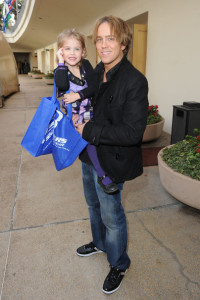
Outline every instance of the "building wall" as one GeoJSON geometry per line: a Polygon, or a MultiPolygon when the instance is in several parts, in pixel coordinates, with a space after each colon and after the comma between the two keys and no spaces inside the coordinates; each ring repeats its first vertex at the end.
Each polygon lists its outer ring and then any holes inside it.
{"type": "Polygon", "coordinates": [[[9,95],[14,92],[17,92],[19,88],[18,75],[17,66],[16,61],[10,46],[1,31],[0,32],[0,106],[2,106],[4,97],[8,96],[9,95]]]}
{"type": "MultiPolygon", "coordinates": [[[[200,57],[200,0],[194,0],[190,1],[186,0],[137,0],[133,1],[129,0],[123,0],[121,5],[113,6],[112,11],[105,11],[104,15],[111,14],[116,15],[128,21],[144,13],[148,12],[148,30],[147,51],[146,74],[149,84],[149,100],[150,104],[158,104],[160,112],[165,119],[164,131],[171,133],[173,105],[179,105],[186,101],[195,101],[200,102],[199,81],[200,57]]],[[[87,37],[86,42],[88,54],[88,58],[94,67],[96,63],[96,52],[92,42],[91,36],[95,20],[91,19],[80,31],[85,32],[87,37]]],[[[54,49],[54,58],[56,53],[56,43],[47,47],[54,49]]],[[[41,62],[38,59],[38,69],[41,62]]],[[[54,59],[54,68],[57,65],[54,59]]],[[[41,48],[38,52],[40,54],[41,48]]]]}
{"type": "Polygon", "coordinates": [[[147,70],[146,74],[149,81],[149,98],[150,102],[159,104],[161,114],[165,117],[165,122],[164,130],[171,133],[173,105],[180,105],[185,101],[195,101],[200,102],[199,81],[200,57],[200,28],[200,2],[196,0],[190,2],[186,0],[182,1],[181,0],[157,1],[154,0],[150,9],[148,19],[148,38],[147,61],[147,70]]]}
{"type": "Polygon", "coordinates": [[[37,50],[38,64],[38,69],[45,73],[46,74],[53,71],[56,67],[57,65],[56,58],[57,46],[55,42],[54,44],[48,45],[44,48],[40,49],[37,50]]]}
{"type": "Polygon", "coordinates": [[[38,69],[38,65],[37,52],[31,52],[30,55],[29,59],[30,57],[30,67],[31,71],[34,70],[38,69]]]}
{"type": "Polygon", "coordinates": [[[96,48],[93,42],[93,40],[92,36],[88,36],[87,38],[86,36],[86,43],[87,55],[86,59],[90,59],[89,60],[93,67],[97,66],[96,65],[96,48]]]}

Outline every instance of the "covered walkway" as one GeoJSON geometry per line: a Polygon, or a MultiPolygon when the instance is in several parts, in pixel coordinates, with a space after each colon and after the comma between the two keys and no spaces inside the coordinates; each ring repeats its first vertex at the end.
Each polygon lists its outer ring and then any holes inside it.
{"type": "MultiPolygon", "coordinates": [[[[57,173],[50,155],[42,157],[34,158],[19,145],[42,97],[51,95],[53,87],[45,85],[42,80],[30,78],[26,75],[20,75],[21,91],[9,97],[5,102],[4,108],[0,109],[0,221],[0,300],[95,300],[108,299],[101,290],[103,282],[109,269],[105,254],[94,255],[87,258],[79,258],[75,252],[76,248],[82,244],[91,241],[91,237],[88,212],[84,199],[81,180],[80,161],[78,160],[70,167],[57,173]]],[[[125,184],[123,195],[123,202],[127,215],[129,240],[128,253],[133,261],[120,290],[108,298],[116,300],[200,300],[200,294],[200,237],[199,233],[200,219],[199,212],[182,204],[169,195],[161,186],[157,166],[144,168],[144,174],[135,180],[125,184]]]]}

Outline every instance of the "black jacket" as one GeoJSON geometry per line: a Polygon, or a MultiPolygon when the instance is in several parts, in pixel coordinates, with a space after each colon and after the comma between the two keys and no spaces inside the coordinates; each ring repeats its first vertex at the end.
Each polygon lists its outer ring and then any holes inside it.
{"type": "MultiPolygon", "coordinates": [[[[120,63],[107,73],[110,77],[107,76],[107,82],[101,83],[98,91],[94,99],[94,120],[87,123],[84,128],[83,133],[83,138],[87,141],[97,146],[97,152],[100,163],[105,172],[117,183],[133,179],[142,174],[143,170],[142,161],[141,145],[143,135],[146,125],[148,110],[148,84],[146,78],[124,57],[120,63]]],[[[99,63],[95,70],[98,74],[99,82],[101,82],[104,67],[103,63],[99,63]]],[[[85,162],[84,153],[79,158],[85,162]]]]}

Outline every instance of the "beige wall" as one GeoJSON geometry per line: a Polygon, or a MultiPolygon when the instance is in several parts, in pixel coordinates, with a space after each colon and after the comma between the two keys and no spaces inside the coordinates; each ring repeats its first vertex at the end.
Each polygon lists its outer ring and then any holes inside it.
{"type": "Polygon", "coordinates": [[[86,36],[86,43],[87,55],[86,59],[90,60],[90,62],[94,68],[96,65],[96,48],[93,42],[93,40],[92,36],[88,36],[87,38],[86,36]]]}
{"type": "MultiPolygon", "coordinates": [[[[128,21],[148,11],[148,30],[147,53],[146,76],[149,83],[149,100],[150,104],[158,104],[162,115],[165,119],[164,131],[171,132],[173,105],[181,104],[185,101],[196,101],[200,102],[199,79],[200,59],[200,0],[194,0],[190,1],[186,0],[123,0],[120,5],[114,5],[112,11],[105,11],[104,15],[109,14],[114,14],[128,21]]],[[[86,41],[88,57],[94,67],[96,62],[96,52],[92,42],[91,36],[95,21],[91,17],[90,21],[80,30],[87,36],[86,41]]],[[[56,52],[56,44],[48,46],[55,50],[54,57],[56,52]]],[[[41,60],[38,60],[38,68],[40,69],[41,60]]],[[[54,68],[57,65],[54,59],[54,68]]]]}
{"type": "Polygon", "coordinates": [[[56,56],[57,46],[55,42],[54,44],[48,45],[44,48],[40,49],[37,50],[38,64],[38,69],[45,73],[46,74],[54,70],[57,66],[56,60],[56,56]]]}
{"type": "Polygon", "coordinates": [[[38,67],[38,65],[37,52],[31,52],[30,55],[30,68],[31,70],[39,68],[38,67]]]}
{"type": "Polygon", "coordinates": [[[50,57],[49,56],[50,63],[49,68],[49,72],[53,72],[54,68],[54,51],[55,53],[54,49],[50,49],[50,53],[49,51],[50,57]]]}
{"type": "Polygon", "coordinates": [[[186,101],[195,101],[200,102],[199,76],[200,62],[200,1],[196,0],[189,1],[185,0],[154,1],[149,9],[147,64],[147,77],[149,81],[149,97],[150,103],[158,103],[159,105],[161,114],[165,117],[165,121],[164,131],[171,132],[172,117],[173,105],[179,105],[186,101]]]}
{"type": "Polygon", "coordinates": [[[0,104],[2,98],[7,96],[14,92],[17,92],[19,88],[18,77],[18,75],[16,61],[10,46],[7,41],[4,37],[3,33],[0,30],[0,104]]]}

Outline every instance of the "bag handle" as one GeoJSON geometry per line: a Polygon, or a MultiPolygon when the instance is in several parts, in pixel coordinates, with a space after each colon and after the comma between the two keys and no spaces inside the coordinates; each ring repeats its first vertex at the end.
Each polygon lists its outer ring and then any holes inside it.
{"type": "Polygon", "coordinates": [[[53,102],[56,103],[57,99],[56,97],[57,91],[56,84],[55,83],[55,79],[54,81],[54,85],[52,97],[53,102]]]}
{"type": "MultiPolygon", "coordinates": [[[[72,104],[70,103],[68,104],[67,105],[67,115],[71,121],[72,119],[72,104]]],[[[70,88],[67,92],[66,90],[66,94],[70,93],[70,88]]]]}
{"type": "MultiPolygon", "coordinates": [[[[54,102],[55,104],[57,100],[57,90],[55,82],[55,79],[54,81],[54,85],[52,99],[54,102]]],[[[72,104],[70,103],[68,104],[67,105],[67,110],[69,119],[72,120],[72,104]]],[[[66,94],[70,93],[70,88],[67,92],[66,90],[66,94]]]]}

